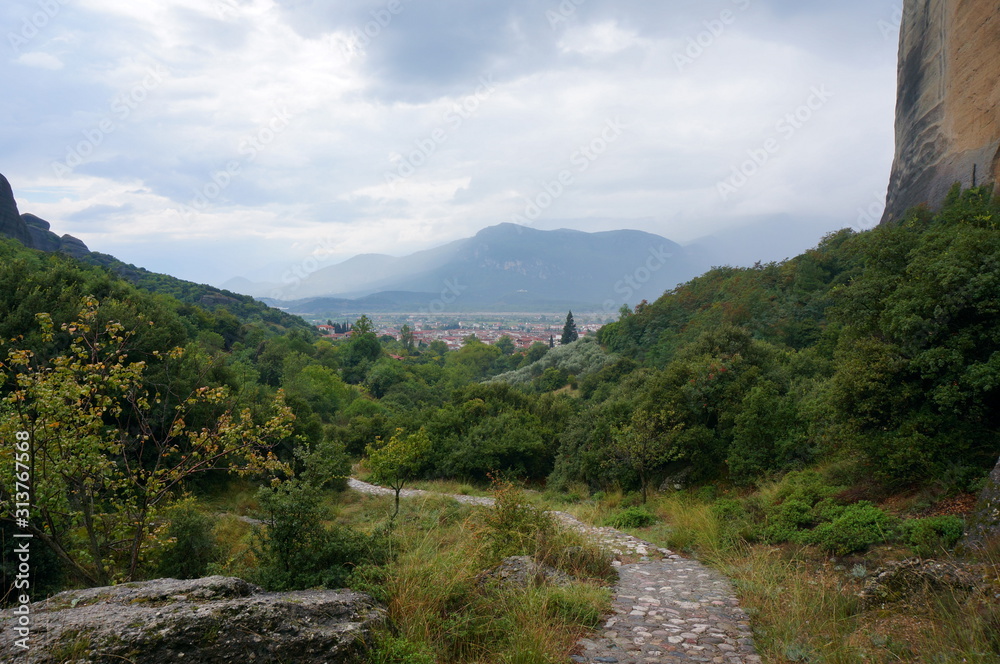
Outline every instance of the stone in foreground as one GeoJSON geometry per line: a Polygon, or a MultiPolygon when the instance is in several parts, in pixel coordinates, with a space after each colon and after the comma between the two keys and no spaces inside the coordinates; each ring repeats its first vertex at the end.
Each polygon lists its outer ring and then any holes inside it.
{"type": "Polygon", "coordinates": [[[302,664],[327,664],[361,661],[373,628],[385,620],[385,611],[369,595],[351,591],[309,591],[269,593],[240,579],[217,576],[187,581],[168,579],[61,593],[32,606],[30,650],[17,649],[12,636],[15,624],[8,611],[0,621],[4,638],[0,643],[0,661],[30,664],[133,662],[151,664],[251,662],[255,664],[291,662],[302,664]]]}
{"type": "Polygon", "coordinates": [[[994,469],[988,478],[978,500],[976,508],[968,520],[966,532],[959,549],[967,554],[990,546],[991,541],[1000,543],[1000,460],[994,469]]]}

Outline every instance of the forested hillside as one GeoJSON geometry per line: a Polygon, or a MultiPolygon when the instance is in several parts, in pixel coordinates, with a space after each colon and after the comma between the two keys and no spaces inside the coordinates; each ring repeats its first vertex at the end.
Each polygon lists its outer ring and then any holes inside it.
{"type": "MultiPolygon", "coordinates": [[[[0,434],[6,441],[27,430],[34,443],[33,477],[40,517],[30,527],[46,548],[33,559],[42,591],[168,575],[239,574],[276,589],[345,583],[354,567],[385,564],[387,530],[328,529],[323,524],[325,495],[343,485],[355,460],[393,487],[422,479],[452,479],[476,487],[504,476],[551,492],[631,491],[645,499],[668,477],[671,485],[741,493],[780,480],[767,498],[718,503],[745,541],[814,543],[838,555],[916,532],[953,546],[955,521],[892,531],[890,516],[871,503],[895,492],[933,486],[937,497],[976,491],[1000,451],[996,405],[1000,401],[1000,206],[987,189],[954,190],[940,214],[914,209],[903,222],[861,233],[845,230],[830,234],[818,247],[789,261],[744,268],[719,267],[623,314],[594,336],[551,350],[544,343],[518,352],[510,342],[487,346],[471,336],[460,350],[379,339],[366,316],[355,322],[351,339],[333,343],[254,310],[199,307],[197,293],[163,294],[174,283],[141,274],[134,285],[102,268],[27,249],[11,239],[0,242],[0,337],[3,341],[0,434]],[[237,546],[206,517],[206,502],[244,495],[269,528],[242,532],[237,546]],[[865,524],[864,535],[843,536],[840,523],[865,524]]],[[[2,472],[14,474],[13,453],[0,457],[2,472]]],[[[3,567],[5,588],[13,583],[14,568],[3,567]]],[[[9,485],[3,484],[0,499],[13,505],[9,485]]]]}
{"type": "Polygon", "coordinates": [[[642,364],[642,370],[594,389],[576,432],[565,435],[557,478],[595,480],[607,471],[598,461],[612,443],[614,428],[655,436],[662,457],[704,479],[728,477],[739,483],[753,483],[768,475],[838,454],[858,461],[882,485],[892,488],[933,480],[961,486],[982,476],[1000,452],[995,404],[1000,402],[1000,236],[996,204],[988,189],[954,190],[939,215],[916,209],[901,223],[858,233],[844,230],[830,235],[815,249],[790,261],[747,269],[717,268],[602,329],[600,339],[610,349],[642,364]]]}

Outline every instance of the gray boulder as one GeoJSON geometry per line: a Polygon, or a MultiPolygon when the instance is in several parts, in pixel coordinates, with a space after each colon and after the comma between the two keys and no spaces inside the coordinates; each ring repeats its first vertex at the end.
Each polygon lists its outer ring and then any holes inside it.
{"type": "Polygon", "coordinates": [[[28,651],[18,647],[13,637],[16,619],[8,610],[0,620],[0,631],[6,636],[0,643],[0,662],[39,664],[138,662],[145,664],[217,664],[230,662],[324,664],[362,661],[373,628],[386,620],[385,610],[366,594],[346,590],[269,593],[238,578],[216,576],[188,581],[166,579],[108,587],[64,592],[30,606],[32,623],[28,651]]]}
{"type": "Polygon", "coordinates": [[[982,571],[973,566],[934,560],[909,559],[901,561],[892,561],[875,571],[867,581],[859,596],[863,607],[868,608],[907,599],[914,595],[944,591],[971,591],[979,588],[982,584],[982,571]]]}
{"type": "Polygon", "coordinates": [[[968,520],[966,533],[958,549],[963,552],[971,552],[982,548],[991,540],[996,541],[1000,545],[1000,461],[998,461],[979,497],[976,508],[968,520]]]}
{"type": "Polygon", "coordinates": [[[479,580],[483,585],[493,582],[514,587],[525,588],[547,584],[559,586],[569,586],[572,580],[569,575],[553,567],[539,563],[529,556],[513,556],[507,558],[496,567],[484,573],[479,580]]]}

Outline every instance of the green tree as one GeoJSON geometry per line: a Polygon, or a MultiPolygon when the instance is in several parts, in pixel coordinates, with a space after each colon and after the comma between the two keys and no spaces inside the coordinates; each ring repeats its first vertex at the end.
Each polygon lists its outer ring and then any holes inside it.
{"type": "MultiPolygon", "coordinates": [[[[14,441],[16,431],[29,432],[32,444],[28,461],[38,519],[30,525],[31,533],[50,548],[80,579],[93,586],[134,579],[152,540],[157,513],[188,480],[198,473],[216,469],[242,473],[283,470],[270,448],[290,433],[292,416],[279,391],[270,420],[257,425],[249,409],[237,412],[226,388],[198,387],[178,401],[144,386],[145,362],[129,362],[129,342],[133,335],[115,321],[101,325],[98,301],[87,298],[78,320],[61,328],[72,340],[66,354],[38,363],[30,351],[13,348],[0,369],[13,388],[6,398],[13,415],[0,421],[0,438],[14,441]],[[209,424],[195,429],[187,424],[198,410],[211,413],[200,417],[209,424]]],[[[39,314],[44,339],[51,342],[56,333],[47,314],[39,314]]],[[[0,455],[0,470],[13,477],[15,455],[0,455]]],[[[0,485],[0,504],[13,505],[10,485],[0,485]]],[[[183,358],[184,350],[176,349],[154,358],[167,362],[183,358]]]]}
{"type": "Polygon", "coordinates": [[[357,335],[374,334],[375,331],[374,324],[367,315],[363,315],[352,325],[352,336],[356,334],[357,335]]]}
{"type": "Polygon", "coordinates": [[[403,347],[408,353],[413,351],[414,347],[414,339],[415,339],[413,331],[408,324],[404,324],[400,330],[400,338],[399,340],[403,347]]]}
{"type": "Polygon", "coordinates": [[[499,349],[504,356],[511,356],[514,352],[516,347],[512,338],[507,335],[503,335],[494,345],[499,349]]]}
{"type": "Polygon", "coordinates": [[[398,428],[389,441],[383,442],[380,438],[366,448],[367,459],[374,481],[389,485],[395,491],[395,509],[392,519],[398,516],[400,493],[405,484],[418,476],[426,463],[431,449],[431,439],[423,428],[412,434],[406,434],[404,429],[398,428]]]}
{"type": "Polygon", "coordinates": [[[346,382],[352,384],[358,384],[363,382],[371,366],[383,353],[382,347],[374,330],[374,324],[364,315],[355,322],[351,334],[351,338],[343,362],[343,375],[346,382]]]}
{"type": "Polygon", "coordinates": [[[669,423],[670,417],[668,413],[637,410],[627,424],[613,429],[611,448],[613,454],[635,472],[640,482],[643,504],[647,501],[649,483],[655,470],[674,458],[671,447],[673,439],[682,426],[669,423]]]}
{"type": "Polygon", "coordinates": [[[573,317],[572,311],[569,311],[564,325],[561,340],[561,345],[566,345],[575,342],[579,337],[577,327],[573,317]]]}

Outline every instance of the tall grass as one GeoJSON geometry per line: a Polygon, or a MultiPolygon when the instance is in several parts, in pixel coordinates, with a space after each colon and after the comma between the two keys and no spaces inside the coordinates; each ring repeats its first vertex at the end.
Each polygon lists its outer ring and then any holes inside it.
{"type": "MultiPolygon", "coordinates": [[[[734,529],[719,519],[709,503],[684,493],[658,497],[647,506],[664,521],[659,525],[632,531],[639,536],[672,549],[691,553],[730,577],[745,609],[750,613],[757,647],[765,662],[820,662],[838,664],[859,664],[875,662],[960,662],[990,664],[1000,663],[1000,556],[990,555],[983,562],[996,580],[993,590],[981,592],[943,591],[911,597],[891,605],[863,607],[858,596],[869,570],[880,563],[880,551],[839,565],[816,547],[750,544],[732,535],[734,529]]],[[[890,551],[888,557],[905,552],[890,551]]],[[[598,506],[594,512],[609,510],[598,506]]]]}
{"type": "MultiPolygon", "coordinates": [[[[357,586],[370,591],[386,601],[394,631],[381,634],[371,660],[384,664],[408,662],[484,662],[536,664],[566,661],[578,638],[598,624],[610,607],[610,591],[596,580],[582,579],[565,588],[546,586],[523,588],[500,586],[487,580],[483,574],[501,553],[496,550],[496,540],[483,535],[483,527],[497,527],[493,515],[484,518],[483,510],[466,507],[447,500],[430,498],[404,502],[397,524],[398,551],[393,563],[381,569],[358,569],[355,580],[357,586]]],[[[366,497],[342,512],[339,518],[364,519],[368,512],[378,513],[388,499],[381,497],[366,497]]],[[[579,540],[565,540],[566,546],[556,545],[555,536],[529,548],[535,553],[557,557],[565,552],[569,544],[581,544],[579,540]]]]}

